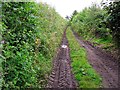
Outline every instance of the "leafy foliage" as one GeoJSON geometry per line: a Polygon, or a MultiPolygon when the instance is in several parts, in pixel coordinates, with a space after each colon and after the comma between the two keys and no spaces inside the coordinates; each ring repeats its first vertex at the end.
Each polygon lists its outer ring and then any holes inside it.
{"type": "Polygon", "coordinates": [[[98,5],[94,4],[90,7],[89,8],[85,8],[84,10],[80,12],[76,15],[73,15],[73,16],[70,21],[70,23],[72,27],[80,36],[85,37],[83,38],[90,41],[96,46],[97,44],[97,46],[107,50],[111,52],[116,58],[118,58],[120,50],[120,36],[119,32],[120,33],[119,27],[120,19],[119,21],[120,15],[120,2],[112,2],[114,3],[110,2],[108,5],[108,1],[105,1],[107,2],[103,4],[104,8],[99,7],[98,5]],[[118,55],[116,56],[117,52],[118,52],[118,55]]]}
{"type": "Polygon", "coordinates": [[[3,63],[4,75],[5,84],[4,87],[10,87],[14,88],[16,85],[16,87],[20,87],[33,86],[30,84],[34,84],[36,80],[36,76],[34,71],[32,67],[32,64],[34,60],[34,52],[35,51],[34,46],[35,46],[34,41],[36,33],[35,28],[35,24],[36,18],[34,18],[35,16],[36,11],[35,8],[29,9],[29,7],[35,7],[35,3],[25,2],[18,3],[16,2],[5,2],[7,3],[2,3],[2,10],[3,16],[2,20],[6,26],[6,30],[3,33],[3,38],[5,42],[5,43],[3,46],[3,54],[6,59],[3,63]]]}
{"type": "Polygon", "coordinates": [[[85,8],[82,12],[78,13],[72,21],[72,25],[75,29],[75,26],[77,26],[78,32],[84,36],[86,38],[90,36],[91,34],[93,37],[102,38],[107,38],[108,33],[109,35],[109,30],[105,30],[105,26],[103,21],[106,15],[104,14],[107,13],[100,8],[100,7],[95,4],[92,4],[94,5],[88,8],[85,8]]]}
{"type": "Polygon", "coordinates": [[[78,14],[77,10],[75,10],[72,15],[70,21],[72,21],[74,17],[78,14]]]}
{"type": "Polygon", "coordinates": [[[98,5],[94,4],[91,6],[92,7],[86,8],[82,11],[80,12],[76,15],[74,17],[71,22],[71,25],[73,29],[77,32],[78,32],[78,34],[85,38],[85,39],[102,46],[102,48],[105,48],[109,50],[109,47],[113,46],[112,36],[111,34],[111,30],[106,27],[106,19],[108,15],[106,10],[100,8],[98,5]]]}
{"type": "Polygon", "coordinates": [[[105,6],[103,7],[107,10],[108,16],[106,19],[106,23],[108,27],[108,29],[109,27],[112,32],[112,35],[118,48],[120,49],[120,24],[119,26],[120,22],[120,18],[119,20],[120,16],[120,0],[119,2],[115,2],[111,3],[110,4],[109,6],[105,6]]]}
{"type": "Polygon", "coordinates": [[[64,19],[58,15],[55,10],[46,4],[31,2],[3,2],[2,5],[2,22],[4,23],[5,29],[3,29],[2,34],[3,39],[5,43],[3,44],[3,48],[2,52],[5,59],[2,63],[2,65],[4,76],[3,88],[25,88],[32,87],[30,88],[41,87],[45,87],[46,83],[47,77],[51,69],[50,66],[51,68],[52,57],[55,52],[55,51],[59,44],[58,44],[61,37],[63,31],[62,30],[65,23],[64,19]]]}
{"type": "Polygon", "coordinates": [[[2,49],[3,45],[1,45],[5,42],[2,40],[2,31],[6,28],[2,27],[2,22],[0,20],[0,90],[2,87],[3,75],[2,62],[4,58],[2,55],[2,51],[1,53],[2,49]]]}

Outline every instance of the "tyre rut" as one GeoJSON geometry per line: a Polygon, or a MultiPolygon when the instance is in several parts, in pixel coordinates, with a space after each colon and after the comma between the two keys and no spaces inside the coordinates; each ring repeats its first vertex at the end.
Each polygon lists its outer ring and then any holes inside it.
{"type": "Polygon", "coordinates": [[[49,76],[47,88],[76,88],[77,86],[77,84],[71,71],[70,61],[70,57],[69,52],[70,51],[69,48],[68,41],[66,37],[66,31],[65,29],[62,40],[61,45],[55,58],[53,62],[53,67],[51,75],[49,76]]]}
{"type": "Polygon", "coordinates": [[[103,87],[106,88],[118,88],[118,63],[113,61],[116,61],[114,58],[109,55],[108,55],[104,52],[97,48],[93,46],[89,43],[85,41],[81,40],[83,39],[77,35],[78,34],[73,31],[73,33],[77,40],[80,44],[82,46],[86,49],[87,53],[88,60],[89,62],[94,68],[101,76],[103,80],[103,87]]]}

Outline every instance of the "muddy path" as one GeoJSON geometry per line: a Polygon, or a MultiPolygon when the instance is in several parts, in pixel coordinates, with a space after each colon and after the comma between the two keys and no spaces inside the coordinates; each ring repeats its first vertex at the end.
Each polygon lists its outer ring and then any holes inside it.
{"type": "Polygon", "coordinates": [[[73,75],[71,71],[70,61],[69,48],[68,41],[66,37],[66,31],[65,29],[64,34],[62,40],[61,45],[57,52],[57,53],[53,62],[53,69],[51,75],[49,77],[47,88],[76,88],[77,85],[73,75]]]}
{"type": "Polygon", "coordinates": [[[86,49],[87,53],[87,57],[89,62],[97,72],[101,75],[102,79],[103,88],[118,88],[118,63],[116,61],[118,60],[116,60],[111,56],[107,54],[100,49],[97,48],[93,46],[92,45],[91,43],[86,41],[82,40],[82,38],[77,35],[78,34],[73,31],[73,33],[77,40],[80,44],[80,45],[86,49]]]}

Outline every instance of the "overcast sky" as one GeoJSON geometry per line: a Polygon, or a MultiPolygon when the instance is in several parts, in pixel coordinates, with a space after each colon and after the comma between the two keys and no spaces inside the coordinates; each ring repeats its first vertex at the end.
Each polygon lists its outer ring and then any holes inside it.
{"type": "Polygon", "coordinates": [[[75,10],[80,11],[86,7],[90,6],[93,2],[95,2],[99,4],[101,4],[99,3],[103,0],[35,0],[38,2],[45,2],[56,9],[56,10],[62,17],[66,17],[66,15],[70,16],[73,12],[75,10]]]}

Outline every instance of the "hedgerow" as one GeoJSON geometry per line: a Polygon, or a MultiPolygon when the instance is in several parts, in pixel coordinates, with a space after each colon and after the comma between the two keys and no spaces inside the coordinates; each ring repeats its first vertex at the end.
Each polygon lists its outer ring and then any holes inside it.
{"type": "Polygon", "coordinates": [[[3,47],[2,52],[2,56],[5,57],[5,61],[4,59],[2,63],[3,73],[3,80],[2,85],[3,89],[6,88],[32,88],[39,87],[37,88],[45,87],[47,82],[47,78],[50,72],[52,59],[59,44],[62,33],[62,28],[65,23],[65,20],[61,17],[59,15],[55,10],[46,4],[31,2],[2,2],[2,22],[4,23],[5,29],[3,29],[2,34],[3,47]]]}

